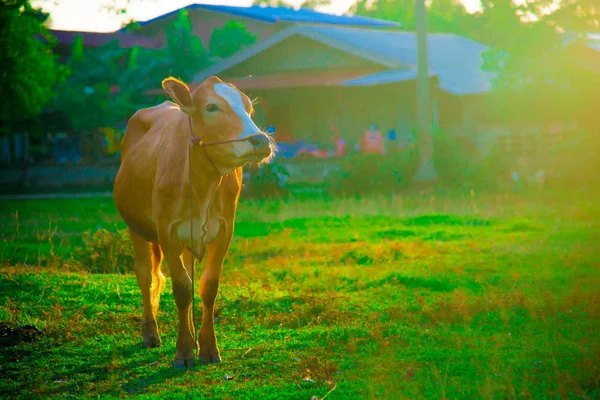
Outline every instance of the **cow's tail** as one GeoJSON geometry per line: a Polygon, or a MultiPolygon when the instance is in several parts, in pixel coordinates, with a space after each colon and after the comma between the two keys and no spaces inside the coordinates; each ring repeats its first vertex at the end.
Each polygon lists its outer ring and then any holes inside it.
{"type": "Polygon", "coordinates": [[[161,270],[162,255],[162,251],[159,245],[155,243],[152,243],[152,267],[151,272],[152,276],[151,299],[151,303],[153,308],[153,312],[156,317],[158,311],[161,293],[164,288],[165,284],[165,278],[161,270]]]}

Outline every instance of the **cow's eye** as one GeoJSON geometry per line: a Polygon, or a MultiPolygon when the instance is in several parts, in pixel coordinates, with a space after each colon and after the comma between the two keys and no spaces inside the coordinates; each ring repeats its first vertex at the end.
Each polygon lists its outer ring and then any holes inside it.
{"type": "Polygon", "coordinates": [[[211,113],[215,112],[220,111],[220,108],[215,104],[209,104],[206,106],[206,110],[211,113]]]}

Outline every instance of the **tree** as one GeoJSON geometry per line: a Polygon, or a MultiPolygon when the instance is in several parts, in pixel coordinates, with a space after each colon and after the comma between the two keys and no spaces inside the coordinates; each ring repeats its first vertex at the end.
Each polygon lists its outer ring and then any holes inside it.
{"type": "Polygon", "coordinates": [[[484,69],[497,73],[489,106],[494,118],[517,122],[530,123],[544,121],[570,121],[584,117],[582,112],[594,98],[594,83],[599,78],[585,69],[578,53],[583,37],[582,33],[597,29],[600,15],[600,1],[579,2],[565,1],[554,7],[548,0],[531,0],[518,5],[509,0],[483,0],[482,11],[472,16],[472,27],[485,26],[485,30],[472,28],[470,37],[490,45],[491,49],[484,55],[484,69]]]}
{"type": "Polygon", "coordinates": [[[254,0],[252,5],[256,5],[264,7],[268,6],[271,7],[291,7],[291,5],[285,0],[254,0]]]}
{"type": "MultiPolygon", "coordinates": [[[[429,33],[449,33],[456,34],[479,41],[493,48],[486,65],[489,68],[521,70],[519,64],[526,65],[526,59],[532,60],[534,55],[545,54],[550,50],[562,50],[565,32],[577,34],[599,30],[600,8],[600,0],[564,0],[559,3],[553,0],[528,0],[516,2],[512,0],[481,0],[481,11],[469,14],[460,0],[431,0],[428,5],[427,29],[429,33]],[[508,53],[515,66],[508,68],[508,53]]],[[[412,0],[358,0],[351,9],[349,13],[402,22],[405,30],[415,30],[415,8],[412,0]]]]}
{"type": "Polygon", "coordinates": [[[164,76],[175,76],[187,82],[194,74],[211,64],[210,57],[203,44],[200,38],[192,34],[192,27],[187,10],[181,10],[178,17],[174,22],[172,26],[165,27],[165,32],[167,39],[167,45],[164,56],[168,57],[164,61],[164,65],[169,67],[164,72],[164,76]]]}
{"type": "Polygon", "coordinates": [[[415,5],[414,0],[377,0],[373,1],[369,0],[359,0],[350,8],[349,13],[352,14],[376,18],[392,21],[397,21],[403,24],[404,29],[413,31],[415,28],[415,5]]]}
{"type": "MultiPolygon", "coordinates": [[[[274,7],[278,7],[293,8],[292,4],[285,0],[254,0],[253,5],[274,7]]],[[[295,8],[308,9],[316,9],[320,7],[327,6],[331,5],[331,0],[305,0],[295,8]]]]}
{"type": "MultiPolygon", "coordinates": [[[[593,99],[594,84],[598,79],[579,64],[581,58],[575,49],[580,46],[586,32],[593,32],[599,30],[600,0],[565,0],[558,2],[551,0],[527,0],[516,2],[512,0],[481,0],[481,10],[472,14],[467,13],[463,5],[455,0],[431,0],[428,6],[428,33],[453,33],[482,42],[490,47],[485,54],[482,69],[496,73],[489,109],[498,118],[505,120],[533,120],[541,116],[569,118],[593,99]]],[[[415,29],[413,0],[359,0],[350,11],[356,14],[399,21],[409,30],[415,29]]]]}
{"type": "MultiPolygon", "coordinates": [[[[131,0],[107,0],[102,4],[101,9],[105,11],[117,15],[124,16],[128,13],[127,8],[131,2],[131,0]]],[[[140,1],[146,1],[142,0],[140,1]]]]}
{"type": "Polygon", "coordinates": [[[452,33],[467,36],[470,28],[469,23],[470,17],[463,3],[459,0],[433,0],[427,8],[427,21],[428,31],[439,33],[452,33]]]}
{"type": "MultiPolygon", "coordinates": [[[[519,37],[522,29],[545,26],[556,32],[593,32],[599,30],[600,8],[600,0],[562,0],[558,3],[554,0],[525,0],[516,2],[512,0],[481,0],[481,9],[475,13],[469,14],[461,0],[431,0],[427,5],[428,31],[432,33],[452,33],[483,41],[489,45],[501,47],[507,41],[529,42],[528,37],[519,37]]],[[[358,0],[350,9],[348,13],[401,22],[406,30],[415,30],[415,8],[412,0],[358,0]]]]}
{"type": "Polygon", "coordinates": [[[257,37],[246,30],[245,25],[240,22],[231,20],[225,23],[225,25],[221,28],[215,28],[211,36],[209,44],[210,54],[215,57],[221,58],[225,58],[229,57],[244,47],[252,44],[256,42],[257,37]]]}
{"type": "Polygon", "coordinates": [[[300,8],[303,9],[317,9],[320,7],[328,6],[331,5],[331,0],[305,0],[300,4],[300,8]]]}
{"type": "Polygon", "coordinates": [[[149,105],[143,95],[148,81],[155,80],[159,82],[161,78],[154,72],[162,63],[160,58],[152,58],[147,55],[144,49],[137,48],[129,49],[120,48],[116,40],[98,48],[83,50],[81,40],[74,40],[72,54],[68,64],[72,73],[68,80],[58,86],[57,93],[50,106],[51,109],[61,111],[68,115],[73,129],[78,132],[90,131],[96,128],[114,124],[127,118],[141,106],[149,105]]]}
{"type": "Polygon", "coordinates": [[[8,135],[17,122],[37,117],[44,106],[54,94],[54,86],[63,79],[66,74],[66,68],[58,64],[58,58],[52,52],[55,42],[47,28],[44,24],[49,15],[32,8],[28,0],[3,0],[0,4],[0,85],[0,135],[8,135]]]}
{"type": "MultiPolygon", "coordinates": [[[[58,94],[53,100],[52,109],[62,111],[70,116],[73,129],[78,132],[88,132],[98,127],[109,126],[125,121],[138,109],[154,105],[158,99],[148,96],[144,93],[149,89],[160,86],[160,82],[167,76],[175,76],[186,81],[190,81],[197,72],[209,66],[215,59],[205,49],[199,37],[193,35],[187,11],[183,9],[172,25],[165,27],[167,46],[161,49],[148,49],[135,46],[131,49],[121,48],[116,40],[96,48],[84,49],[82,38],[74,40],[68,66],[73,71],[68,80],[58,88],[58,94]]],[[[226,36],[237,48],[248,40],[238,35],[226,36]]]]}

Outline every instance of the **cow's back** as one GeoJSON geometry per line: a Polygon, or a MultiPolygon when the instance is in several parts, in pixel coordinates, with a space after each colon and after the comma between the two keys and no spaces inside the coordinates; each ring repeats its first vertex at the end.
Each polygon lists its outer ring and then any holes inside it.
{"type": "Polygon", "coordinates": [[[133,115],[128,122],[125,135],[121,143],[121,165],[115,179],[113,195],[119,213],[129,227],[148,240],[156,240],[155,224],[152,218],[152,194],[154,186],[157,168],[158,156],[166,128],[180,111],[176,105],[170,102],[165,102],[157,106],[140,110],[133,115]]]}
{"type": "Polygon", "coordinates": [[[169,101],[166,101],[161,104],[153,107],[143,109],[138,111],[132,116],[128,122],[125,135],[121,143],[121,160],[124,160],[130,150],[135,147],[144,136],[154,127],[156,128],[160,123],[177,113],[179,109],[175,104],[169,101]]]}

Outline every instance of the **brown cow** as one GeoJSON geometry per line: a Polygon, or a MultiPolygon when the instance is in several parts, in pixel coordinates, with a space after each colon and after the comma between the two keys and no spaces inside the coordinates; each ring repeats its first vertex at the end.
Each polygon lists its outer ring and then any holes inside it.
{"type": "Polygon", "coordinates": [[[214,301],[218,291],[221,268],[233,234],[236,208],[242,185],[242,166],[248,162],[263,162],[273,155],[274,149],[273,141],[253,123],[251,117],[253,110],[251,101],[245,94],[216,77],[211,77],[192,91],[182,82],[173,78],[163,80],[163,87],[176,104],[167,101],[160,105],[138,111],[129,120],[121,147],[121,164],[114,183],[114,199],[119,213],[128,226],[135,253],[135,272],[142,295],[144,313],[142,326],[143,342],[146,347],[159,347],[160,341],[156,319],[161,289],[166,281],[159,268],[164,254],[172,280],[172,287],[179,314],[179,326],[174,364],[176,368],[192,367],[198,346],[192,316],[192,290],[191,269],[194,255],[201,261],[207,249],[207,263],[199,284],[203,308],[203,317],[199,337],[199,359],[202,364],[220,362],[213,322],[214,301]],[[189,232],[193,226],[193,244],[189,232]]]}

